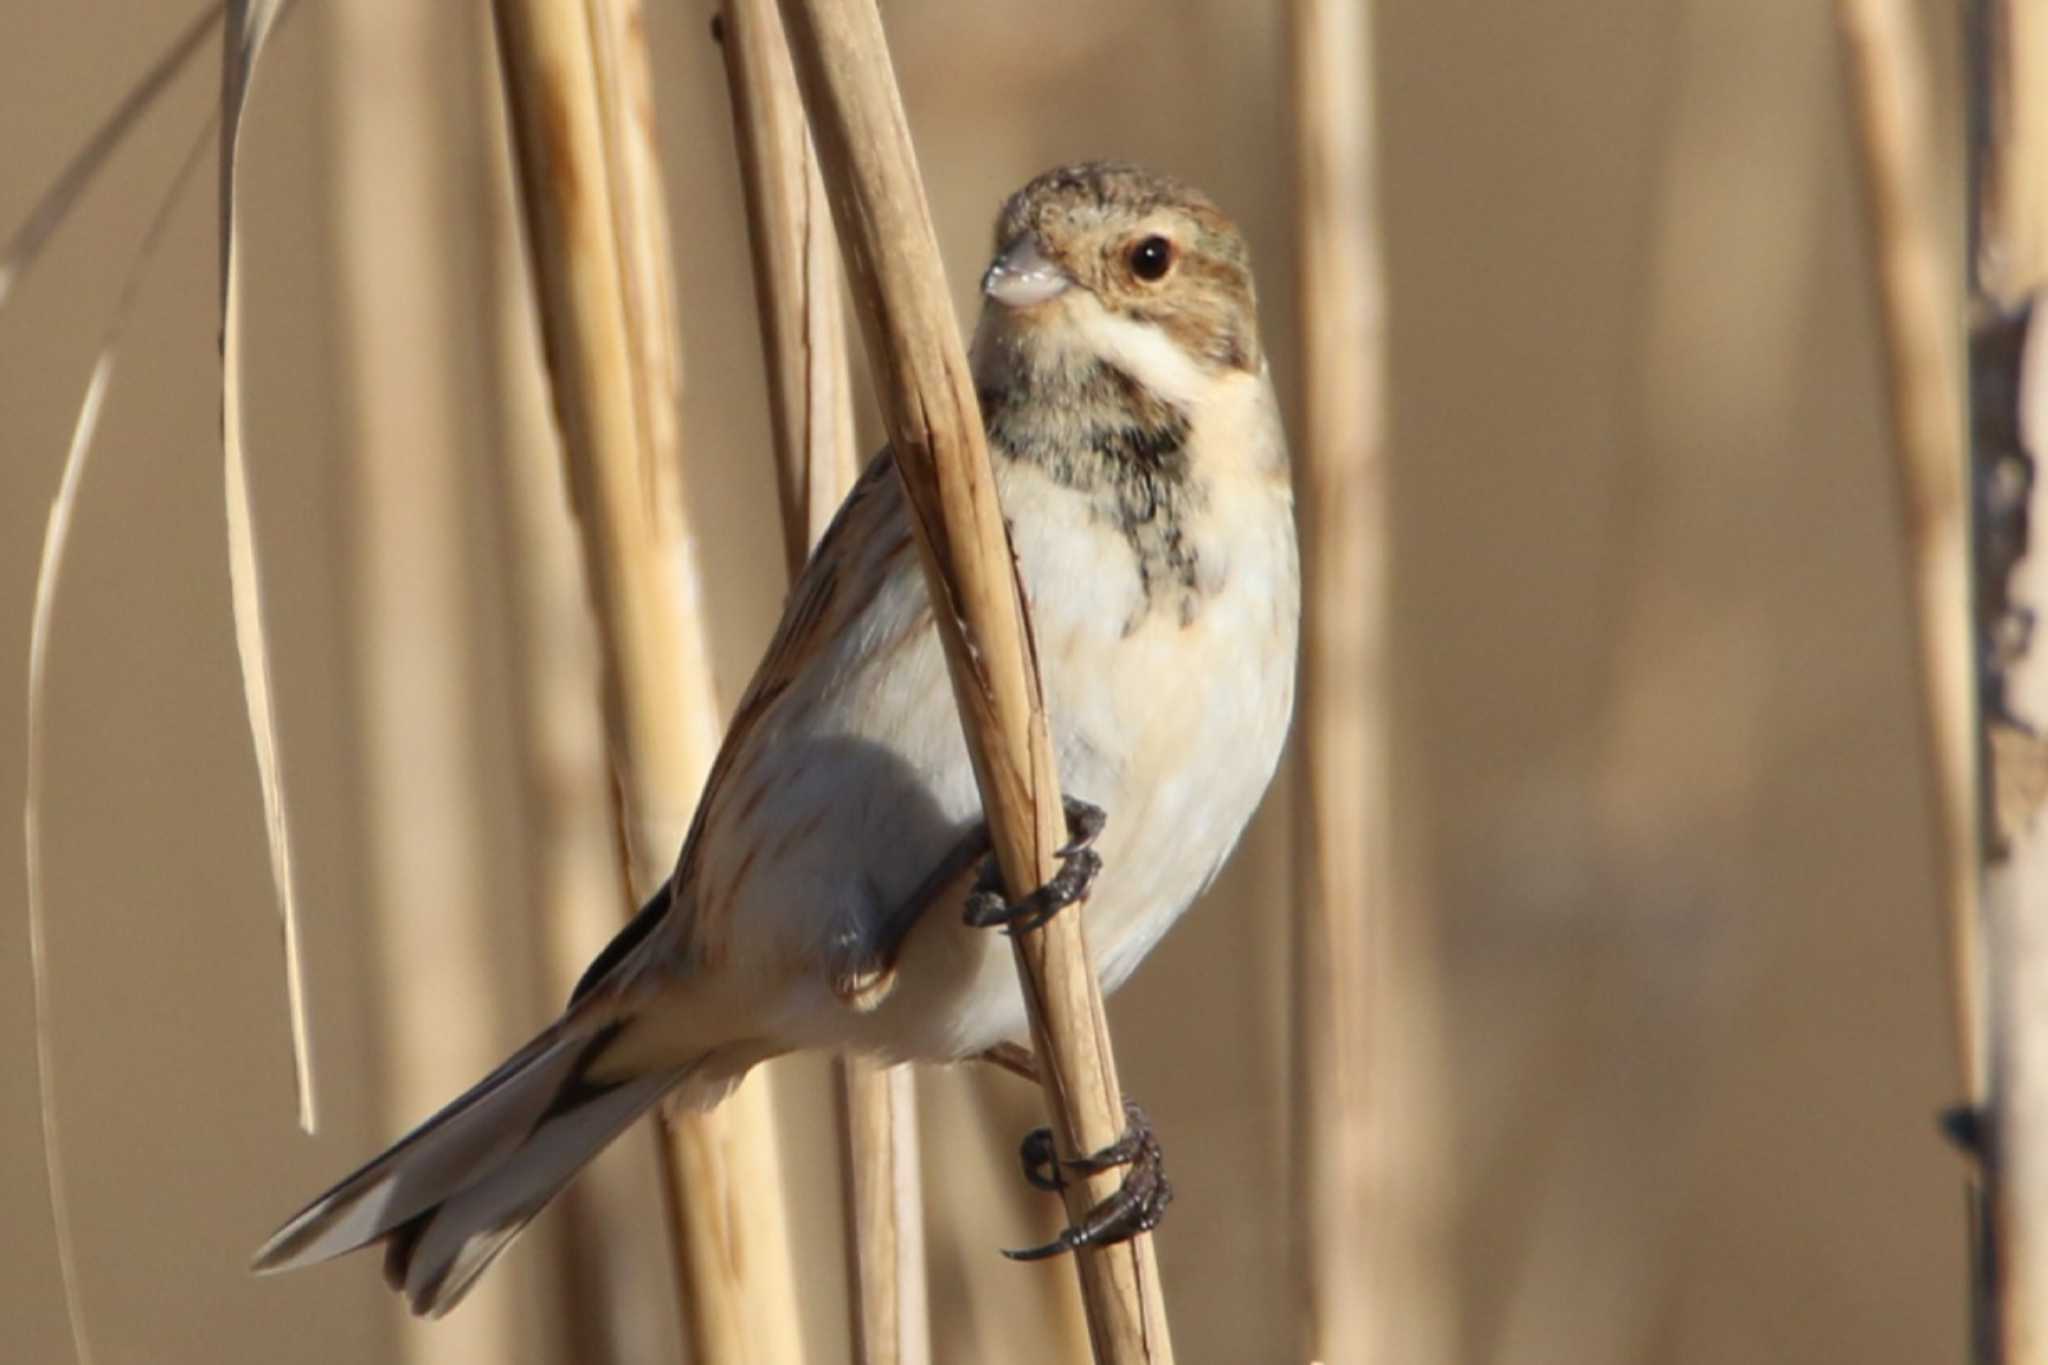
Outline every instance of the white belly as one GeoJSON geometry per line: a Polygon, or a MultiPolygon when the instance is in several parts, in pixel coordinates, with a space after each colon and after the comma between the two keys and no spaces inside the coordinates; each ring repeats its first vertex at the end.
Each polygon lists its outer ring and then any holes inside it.
{"type": "MultiPolygon", "coordinates": [[[[1127,547],[1114,532],[1061,515],[1034,516],[1014,479],[1004,490],[1012,511],[1020,569],[1029,595],[1063,791],[1104,808],[1109,820],[1096,845],[1105,865],[1081,914],[1105,991],[1119,985],[1219,870],[1260,801],[1277,764],[1292,711],[1298,593],[1290,504],[1280,491],[1262,487],[1229,530],[1230,559],[1220,585],[1188,625],[1172,611],[1153,612],[1126,634],[1142,594],[1127,547]]],[[[901,1057],[943,1058],[965,1055],[1025,1034],[1026,1020],[1009,941],[999,933],[968,928],[952,904],[933,907],[906,945],[893,991],[879,1009],[854,1024],[868,1045],[901,1057]]],[[[981,807],[949,704],[926,740],[939,804],[963,825],[979,818],[981,807]]],[[[933,636],[911,666],[918,676],[944,667],[933,636]]]]}

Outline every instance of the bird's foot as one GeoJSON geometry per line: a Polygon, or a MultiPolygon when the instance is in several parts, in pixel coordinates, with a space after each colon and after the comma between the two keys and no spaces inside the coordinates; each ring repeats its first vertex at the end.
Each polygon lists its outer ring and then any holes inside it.
{"type": "Polygon", "coordinates": [[[1090,846],[1106,822],[1106,814],[1099,808],[1069,796],[1063,801],[1070,840],[1055,853],[1061,865],[1051,880],[1014,903],[1005,898],[1000,871],[993,856],[984,861],[981,874],[967,896],[963,918],[968,925],[978,928],[1002,928],[1006,934],[1026,933],[1041,927],[1066,907],[1084,898],[1102,865],[1101,857],[1090,846]]]}
{"type": "Polygon", "coordinates": [[[1174,1193],[1163,1172],[1163,1153],[1152,1125],[1138,1105],[1125,1101],[1127,1127],[1118,1141],[1095,1153],[1061,1161],[1048,1128],[1036,1129],[1025,1138],[1019,1153],[1025,1179],[1036,1188],[1055,1193],[1067,1187],[1067,1171],[1090,1176],[1122,1165],[1129,1168],[1120,1187],[1053,1240],[1040,1246],[1003,1252],[1014,1261],[1037,1261],[1088,1247],[1101,1247],[1124,1241],[1157,1227],[1174,1193]]]}

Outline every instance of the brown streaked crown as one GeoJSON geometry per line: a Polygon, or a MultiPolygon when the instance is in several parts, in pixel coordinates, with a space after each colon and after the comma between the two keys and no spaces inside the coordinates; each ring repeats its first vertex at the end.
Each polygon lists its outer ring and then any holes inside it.
{"type": "Polygon", "coordinates": [[[1044,254],[1111,310],[1162,327],[1191,353],[1218,365],[1255,371],[1261,360],[1256,317],[1256,298],[1247,246],[1239,230],[1204,193],[1173,178],[1124,163],[1092,162],[1060,167],[1041,174],[1006,200],[994,228],[998,254],[1029,234],[1044,254]],[[1166,242],[1167,269],[1153,278],[1146,267],[1156,264],[1159,251],[1155,238],[1166,242]]]}

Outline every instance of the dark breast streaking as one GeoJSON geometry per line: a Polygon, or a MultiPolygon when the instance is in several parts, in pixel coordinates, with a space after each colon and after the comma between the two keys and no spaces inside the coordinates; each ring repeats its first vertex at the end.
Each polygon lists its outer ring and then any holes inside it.
{"type": "Polygon", "coordinates": [[[1203,598],[1217,586],[1202,581],[1199,550],[1190,528],[1208,502],[1208,486],[1193,473],[1187,444],[1191,425],[1182,410],[1156,397],[1113,364],[1097,362],[1055,379],[1040,373],[1028,395],[1013,388],[983,389],[979,394],[993,453],[1036,466],[1057,483],[1088,496],[1093,518],[1116,529],[1131,549],[1145,604],[1124,626],[1128,635],[1155,611],[1173,612],[1185,626],[1198,616],[1203,598]]]}

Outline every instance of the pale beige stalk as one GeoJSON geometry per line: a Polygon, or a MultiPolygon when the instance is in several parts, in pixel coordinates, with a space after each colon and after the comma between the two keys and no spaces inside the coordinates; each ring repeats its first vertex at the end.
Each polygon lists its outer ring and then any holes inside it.
{"type": "MultiPolygon", "coordinates": [[[[0,313],[4,311],[15,287],[35,265],[46,245],[133,130],[219,29],[226,0],[216,0],[200,11],[122,96],[117,104],[35,200],[30,211],[0,246],[0,313]]],[[[209,138],[218,132],[210,127],[209,138]]]]}
{"type": "Polygon", "coordinates": [[[254,514],[243,435],[241,285],[237,175],[242,119],[264,45],[293,0],[229,0],[223,23],[222,95],[220,100],[219,251],[224,494],[232,610],[247,713],[263,804],[274,892],[282,921],[287,1005],[292,1040],[299,1123],[308,1134],[318,1126],[300,925],[293,878],[290,829],[275,713],[254,514]]]}
{"type": "MultiPolygon", "coordinates": [[[[829,214],[775,0],[724,0],[719,13],[748,218],[767,375],[786,563],[793,582],[857,474],[840,268],[829,214]]],[[[924,1365],[930,1352],[913,1082],[909,1068],[886,1071],[866,1059],[843,1055],[836,1062],[849,1286],[855,1359],[859,1365],[924,1365]]]]}
{"type": "Polygon", "coordinates": [[[1984,1098],[1986,1079],[1983,954],[1978,915],[1978,815],[1965,478],[1963,367],[1954,266],[1942,244],[1932,156],[1926,56],[1916,32],[1917,12],[1903,0],[1836,0],[1854,109],[1884,339],[1898,481],[1915,609],[1922,736],[1930,778],[1932,828],[1939,875],[1939,912],[1949,944],[1951,1006],[1965,1094],[1975,1103],[1984,1098]]]}
{"type": "MultiPolygon", "coordinates": [[[[23,865],[34,1062],[46,1196],[58,1273],[74,1357],[79,1365],[92,1365],[93,1357],[83,1301],[59,1115],[48,942],[48,912],[42,868],[42,819],[47,741],[48,662],[56,609],[83,481],[95,447],[101,417],[136,304],[176,210],[218,132],[210,119],[180,164],[132,258],[78,406],[59,481],[46,518],[31,607],[25,691],[23,801],[23,865]]],[[[33,243],[16,258],[22,269],[32,264],[39,247],[33,243]]],[[[0,311],[4,311],[8,265],[0,260],[0,311]]]]}
{"type": "MultiPolygon", "coordinates": [[[[677,348],[640,20],[632,0],[588,0],[583,4],[498,0],[494,8],[558,427],[604,652],[603,692],[612,756],[619,774],[633,895],[648,896],[665,878],[717,747],[718,712],[698,602],[697,575],[684,525],[675,424],[677,348]]],[[[695,1361],[782,1361],[802,1357],[775,1140],[764,1078],[756,1078],[715,1115],[669,1120],[664,1172],[679,1257],[679,1296],[695,1361]]]]}
{"type": "MultiPolygon", "coordinates": [[[[599,648],[574,518],[566,501],[561,457],[547,406],[549,399],[512,185],[515,173],[502,102],[489,104],[492,163],[498,408],[491,438],[503,471],[491,489],[501,515],[502,576],[511,592],[519,645],[517,687],[526,793],[524,875],[535,917],[540,1009],[557,1011],[588,965],[618,931],[620,902],[628,895],[601,709],[594,704],[600,684],[599,648]]],[[[554,1260],[562,1302],[562,1352],[581,1365],[668,1359],[677,1351],[675,1294],[666,1217],[648,1199],[665,1135],[652,1125],[602,1155],[555,1200],[559,1212],[525,1235],[555,1231],[547,1250],[554,1260]]],[[[478,57],[495,79],[496,53],[487,43],[478,57]]]]}
{"type": "MultiPolygon", "coordinates": [[[[1900,0],[1838,0],[1862,147],[1920,624],[1923,681],[1933,736],[1945,907],[1950,919],[1965,1094],[1974,1118],[1974,1275],[1979,1359],[2017,1365],[2048,1361],[2048,908],[2048,742],[2048,660],[2023,622],[2048,609],[2048,569],[2036,548],[2003,565],[1996,554],[1979,558],[1976,583],[1967,578],[1966,471],[1976,471],[1980,505],[2013,504],[2028,518],[2036,547],[2048,510],[2040,473],[2041,422],[2048,407],[2048,352],[2037,320],[2021,321],[2048,284],[2048,11],[2038,4],[1997,0],[1972,8],[1980,83],[1971,93],[1971,123],[1984,137],[1973,149],[1969,396],[1965,404],[1958,300],[1935,218],[1924,54],[1913,11],[1900,0]],[[2003,710],[1976,711],[1975,670],[1995,655],[2003,710]],[[1965,420],[1975,449],[1964,450],[1965,420]]],[[[1979,534],[1992,546],[2009,513],[1995,509],[1979,534]]]]}
{"type": "Polygon", "coordinates": [[[837,249],[776,0],[723,0],[720,18],[753,259],[756,298],[763,336],[786,564],[794,577],[858,471],[837,249]]]}
{"type": "MultiPolygon", "coordinates": [[[[479,639],[465,554],[471,492],[459,457],[476,374],[459,348],[473,329],[462,249],[447,227],[462,216],[455,192],[470,127],[438,55],[481,42],[485,29],[473,11],[419,7],[400,0],[349,0],[314,10],[331,56],[338,264],[351,415],[340,434],[353,496],[344,521],[353,538],[350,571],[362,802],[375,973],[381,987],[384,1094],[390,1117],[406,1121],[433,1110],[491,1064],[522,1011],[505,995],[494,949],[507,931],[489,894],[487,834],[476,793],[483,741],[477,726],[479,639]]],[[[399,1331],[394,1354],[411,1361],[481,1362],[505,1359],[546,1324],[551,1303],[535,1267],[516,1265],[504,1284],[484,1284],[466,1312],[432,1333],[408,1321],[399,1331]]]]}
{"type": "MultiPolygon", "coordinates": [[[[1915,11],[1902,0],[1837,0],[1836,13],[1852,102],[1885,348],[1898,484],[1915,609],[1922,742],[1926,750],[1940,917],[1948,944],[1950,1000],[1963,1099],[1977,1113],[1995,1113],[1999,1102],[1986,956],[1996,948],[1979,891],[1996,900],[2002,870],[1986,869],[1982,886],[1975,664],[1971,604],[1961,309],[1937,219],[1926,58],[1915,11]]],[[[1999,1245],[2000,1164],[1994,1151],[1969,1171],[1975,1238],[1972,1292],[1982,1322],[1996,1295],[1989,1257],[1999,1245]]]]}
{"type": "Polygon", "coordinates": [[[1296,0],[1291,25],[1299,243],[1295,292],[1301,312],[1304,424],[1299,453],[1304,581],[1298,884],[1293,970],[1292,1141],[1299,1357],[1312,1360],[1429,1362],[1448,1358],[1448,1312],[1434,1233],[1433,1164],[1442,1145],[1428,1139],[1432,958],[1421,910],[1400,872],[1393,809],[1386,291],[1378,217],[1371,22],[1368,0],[1296,0]]]}
{"type": "MultiPolygon", "coordinates": [[[[598,682],[597,648],[573,523],[564,501],[561,471],[530,339],[519,334],[531,301],[522,271],[503,273],[500,377],[509,411],[494,439],[501,459],[502,570],[515,596],[526,807],[523,871],[534,908],[541,1009],[558,1010],[586,966],[616,932],[624,886],[604,733],[595,698],[598,682]]],[[[648,1185],[656,1178],[653,1145],[628,1140],[596,1162],[557,1198],[555,1257],[560,1269],[566,1357],[589,1365],[660,1357],[675,1314],[660,1230],[644,1228],[648,1185]]],[[[517,239],[506,242],[500,260],[516,259],[517,239]]]]}
{"type": "MultiPolygon", "coordinates": [[[[982,423],[874,0],[783,0],[783,12],[877,381],[883,416],[906,493],[998,864],[1011,895],[1022,896],[1052,877],[1066,832],[1034,656],[988,458],[982,423]]],[[[1125,1123],[1098,983],[1080,928],[1084,905],[1013,941],[1058,1146],[1068,1155],[1096,1150],[1116,1140],[1125,1123]]],[[[1098,1361],[1170,1361],[1171,1346],[1151,1237],[1075,1256],[1098,1361]]],[[[1117,1188],[1122,1174],[1114,1170],[1068,1186],[1068,1212],[1075,1217],[1117,1188]]]]}

